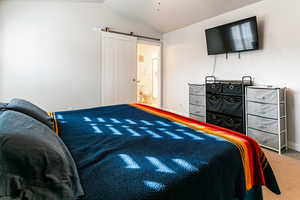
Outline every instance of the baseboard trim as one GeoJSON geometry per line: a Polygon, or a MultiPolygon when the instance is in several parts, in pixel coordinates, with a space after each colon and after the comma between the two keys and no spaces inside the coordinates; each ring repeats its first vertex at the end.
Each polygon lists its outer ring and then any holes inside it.
{"type": "Polygon", "coordinates": [[[289,148],[294,150],[300,152],[300,144],[294,143],[296,142],[288,141],[288,146],[289,148]]]}

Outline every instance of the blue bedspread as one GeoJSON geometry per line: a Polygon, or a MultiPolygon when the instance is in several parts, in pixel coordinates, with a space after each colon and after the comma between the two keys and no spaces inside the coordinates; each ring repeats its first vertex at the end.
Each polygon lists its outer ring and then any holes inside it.
{"type": "Polygon", "coordinates": [[[149,113],[128,105],[120,105],[81,110],[56,113],[56,117],[59,122],[61,137],[69,149],[77,165],[85,194],[84,200],[220,200],[245,199],[246,194],[243,167],[239,151],[234,145],[220,138],[197,131],[175,122],[149,113]]]}

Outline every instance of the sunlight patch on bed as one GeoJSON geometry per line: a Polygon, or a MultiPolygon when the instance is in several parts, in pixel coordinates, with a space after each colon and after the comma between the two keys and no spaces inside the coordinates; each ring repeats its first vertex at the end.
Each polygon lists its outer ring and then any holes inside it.
{"type": "Polygon", "coordinates": [[[107,122],[102,118],[97,118],[98,122],[105,123],[103,122],[107,122]]]}
{"type": "Polygon", "coordinates": [[[194,134],[187,132],[181,132],[184,134],[194,139],[195,140],[203,140],[205,139],[194,134]]]}
{"type": "Polygon", "coordinates": [[[176,158],[178,159],[173,159],[171,160],[180,166],[188,171],[193,172],[197,171],[198,169],[188,162],[182,159],[180,159],[176,158]]]}
{"type": "Polygon", "coordinates": [[[84,121],[89,122],[93,121],[88,117],[84,117],[84,121]]]}
{"type": "Polygon", "coordinates": [[[147,130],[149,128],[145,127],[139,127],[140,129],[147,130]]]}
{"type": "Polygon", "coordinates": [[[161,121],[156,121],[156,123],[160,124],[160,125],[168,127],[171,126],[171,125],[161,121]]]}
{"type": "Polygon", "coordinates": [[[163,138],[163,137],[154,132],[150,130],[147,130],[145,131],[149,134],[154,138],[163,138]]]}
{"type": "Polygon", "coordinates": [[[101,129],[94,124],[91,124],[93,129],[95,133],[104,133],[100,130],[101,129]]]}
{"type": "Polygon", "coordinates": [[[108,128],[112,131],[113,135],[123,135],[118,129],[111,127],[108,128]]]}
{"type": "Polygon", "coordinates": [[[140,166],[129,156],[125,154],[119,154],[119,155],[124,162],[125,162],[126,166],[125,168],[132,169],[140,169],[140,166]]]}
{"type": "Polygon", "coordinates": [[[129,128],[125,129],[132,134],[132,136],[136,137],[141,136],[140,134],[133,130],[129,128]]]}
{"type": "Polygon", "coordinates": [[[130,124],[138,124],[132,120],[128,119],[124,120],[130,124]]]}
{"type": "Polygon", "coordinates": [[[165,173],[175,174],[176,172],[171,169],[168,167],[163,163],[161,161],[154,157],[146,156],[145,158],[150,161],[150,163],[156,167],[157,169],[154,171],[165,173]]]}
{"type": "Polygon", "coordinates": [[[184,138],[173,133],[169,131],[164,131],[164,133],[166,133],[168,135],[172,137],[172,139],[177,139],[175,140],[183,139],[184,139],[184,138]]]}
{"type": "Polygon", "coordinates": [[[160,191],[164,189],[166,186],[163,184],[157,182],[151,181],[144,181],[144,184],[148,187],[156,191],[160,191]]]}
{"type": "Polygon", "coordinates": [[[153,125],[155,124],[148,122],[150,121],[143,120],[139,120],[146,125],[152,126],[153,125]]]}
{"type": "Polygon", "coordinates": [[[59,114],[55,116],[57,117],[56,118],[60,120],[63,120],[65,118],[61,115],[59,114]]]}
{"type": "Polygon", "coordinates": [[[114,118],[110,118],[110,120],[114,123],[122,123],[120,121],[114,118]]]}

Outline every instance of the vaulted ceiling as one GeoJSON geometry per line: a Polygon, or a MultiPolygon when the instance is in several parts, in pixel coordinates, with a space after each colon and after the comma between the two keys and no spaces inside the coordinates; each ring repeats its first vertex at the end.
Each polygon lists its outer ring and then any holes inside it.
{"type": "MultiPolygon", "coordinates": [[[[166,33],[209,18],[222,14],[226,12],[246,6],[264,0],[30,0],[33,1],[49,1],[64,2],[62,1],[80,2],[89,3],[87,2],[98,3],[102,3],[114,11],[127,18],[141,22],[153,28],[160,33],[166,33]]],[[[30,1],[28,0],[14,0],[17,1],[30,1]]],[[[0,0],[1,1],[14,1],[12,0],[0,0]]]]}
{"type": "Polygon", "coordinates": [[[235,9],[240,8],[247,5],[258,2],[263,0],[105,0],[105,4],[113,10],[128,18],[137,19],[154,28],[158,31],[163,33],[175,30],[182,27],[195,23],[208,18],[216,16],[235,9]]]}

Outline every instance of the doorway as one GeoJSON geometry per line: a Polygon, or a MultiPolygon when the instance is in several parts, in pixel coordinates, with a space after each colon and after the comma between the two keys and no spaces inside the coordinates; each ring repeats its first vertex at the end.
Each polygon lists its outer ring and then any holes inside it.
{"type": "Polygon", "coordinates": [[[147,105],[160,108],[161,106],[161,43],[152,43],[144,41],[138,41],[137,46],[137,101],[138,103],[147,105]]]}

